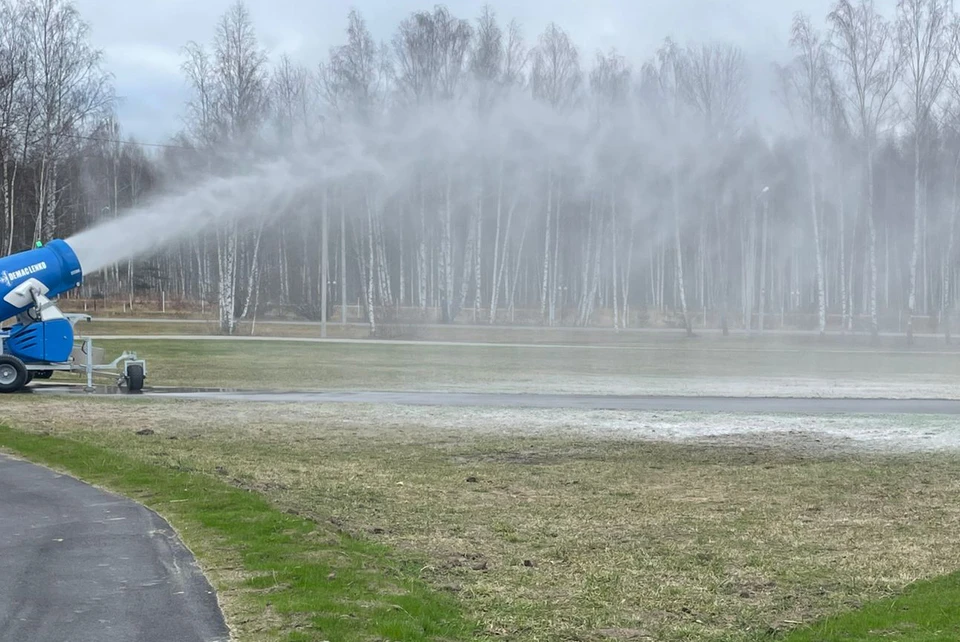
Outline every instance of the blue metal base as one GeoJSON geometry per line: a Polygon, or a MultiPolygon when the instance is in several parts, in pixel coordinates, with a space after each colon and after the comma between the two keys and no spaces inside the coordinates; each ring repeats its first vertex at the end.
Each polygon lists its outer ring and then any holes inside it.
{"type": "Polygon", "coordinates": [[[18,324],[12,327],[9,332],[9,336],[4,340],[4,352],[17,357],[27,364],[34,363],[66,362],[72,354],[74,343],[74,334],[73,329],[69,321],[65,319],[55,319],[50,321],[35,322],[28,325],[18,324]]]}

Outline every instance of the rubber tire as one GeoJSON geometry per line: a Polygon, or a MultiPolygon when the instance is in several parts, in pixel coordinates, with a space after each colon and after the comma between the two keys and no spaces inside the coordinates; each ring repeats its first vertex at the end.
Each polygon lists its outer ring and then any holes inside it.
{"type": "Polygon", "coordinates": [[[24,363],[19,359],[11,355],[0,355],[0,366],[7,365],[12,366],[16,371],[16,376],[15,380],[8,384],[0,383],[0,393],[12,393],[20,391],[24,387],[28,381],[28,372],[24,363]]]}
{"type": "Polygon", "coordinates": [[[144,376],[143,367],[139,365],[132,365],[127,368],[127,392],[138,392],[142,390],[144,383],[144,376]]]}
{"type": "Polygon", "coordinates": [[[33,377],[37,379],[51,379],[55,371],[49,370],[43,370],[41,371],[34,371],[33,377]]]}
{"type": "Polygon", "coordinates": [[[35,377],[35,373],[32,371],[28,371],[27,381],[26,381],[25,385],[26,385],[30,384],[35,377]]]}

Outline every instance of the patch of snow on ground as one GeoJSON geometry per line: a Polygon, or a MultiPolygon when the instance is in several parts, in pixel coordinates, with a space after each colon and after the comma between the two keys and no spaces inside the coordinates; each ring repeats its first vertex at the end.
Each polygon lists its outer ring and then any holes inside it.
{"type": "Polygon", "coordinates": [[[449,390],[479,392],[514,392],[627,395],[701,396],[838,398],[901,399],[927,398],[960,400],[960,388],[955,378],[934,376],[926,377],[913,376],[901,381],[842,378],[844,379],[783,377],[750,378],[736,377],[706,377],[700,378],[686,377],[588,376],[576,378],[569,375],[544,376],[538,374],[537,378],[528,382],[517,379],[507,381],[473,382],[462,384],[448,383],[440,387],[449,390]]]}
{"type": "Polygon", "coordinates": [[[727,443],[745,446],[774,447],[780,444],[816,451],[838,451],[892,453],[911,453],[960,451],[960,421],[953,417],[888,415],[828,417],[682,413],[667,412],[649,413],[547,409],[429,408],[398,406],[370,406],[353,420],[375,421],[382,431],[406,428],[413,425],[432,430],[466,432],[491,436],[528,436],[662,441],[676,443],[727,443]]]}

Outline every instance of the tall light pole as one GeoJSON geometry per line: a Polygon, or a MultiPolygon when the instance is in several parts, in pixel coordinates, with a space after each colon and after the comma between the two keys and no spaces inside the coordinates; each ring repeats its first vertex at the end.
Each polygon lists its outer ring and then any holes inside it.
{"type": "Polygon", "coordinates": [[[759,319],[759,332],[762,334],[764,330],[764,316],[766,304],[766,266],[767,244],[767,226],[769,199],[768,200],[769,186],[765,186],[761,193],[763,204],[762,213],[761,236],[761,254],[760,277],[760,296],[759,319]]]}

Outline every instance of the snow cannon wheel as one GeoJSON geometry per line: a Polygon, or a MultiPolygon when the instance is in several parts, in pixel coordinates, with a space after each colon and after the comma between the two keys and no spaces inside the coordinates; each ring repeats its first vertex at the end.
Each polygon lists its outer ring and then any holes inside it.
{"type": "Polygon", "coordinates": [[[12,393],[17,392],[23,388],[28,382],[29,378],[28,371],[24,363],[17,357],[10,355],[0,355],[0,393],[12,393]]]}
{"type": "Polygon", "coordinates": [[[130,392],[138,392],[143,389],[144,381],[144,371],[142,365],[131,365],[127,367],[126,375],[127,391],[130,392]]]}
{"type": "Polygon", "coordinates": [[[45,380],[47,379],[51,379],[54,373],[52,370],[42,370],[33,372],[33,377],[37,379],[41,379],[45,380]]]}

